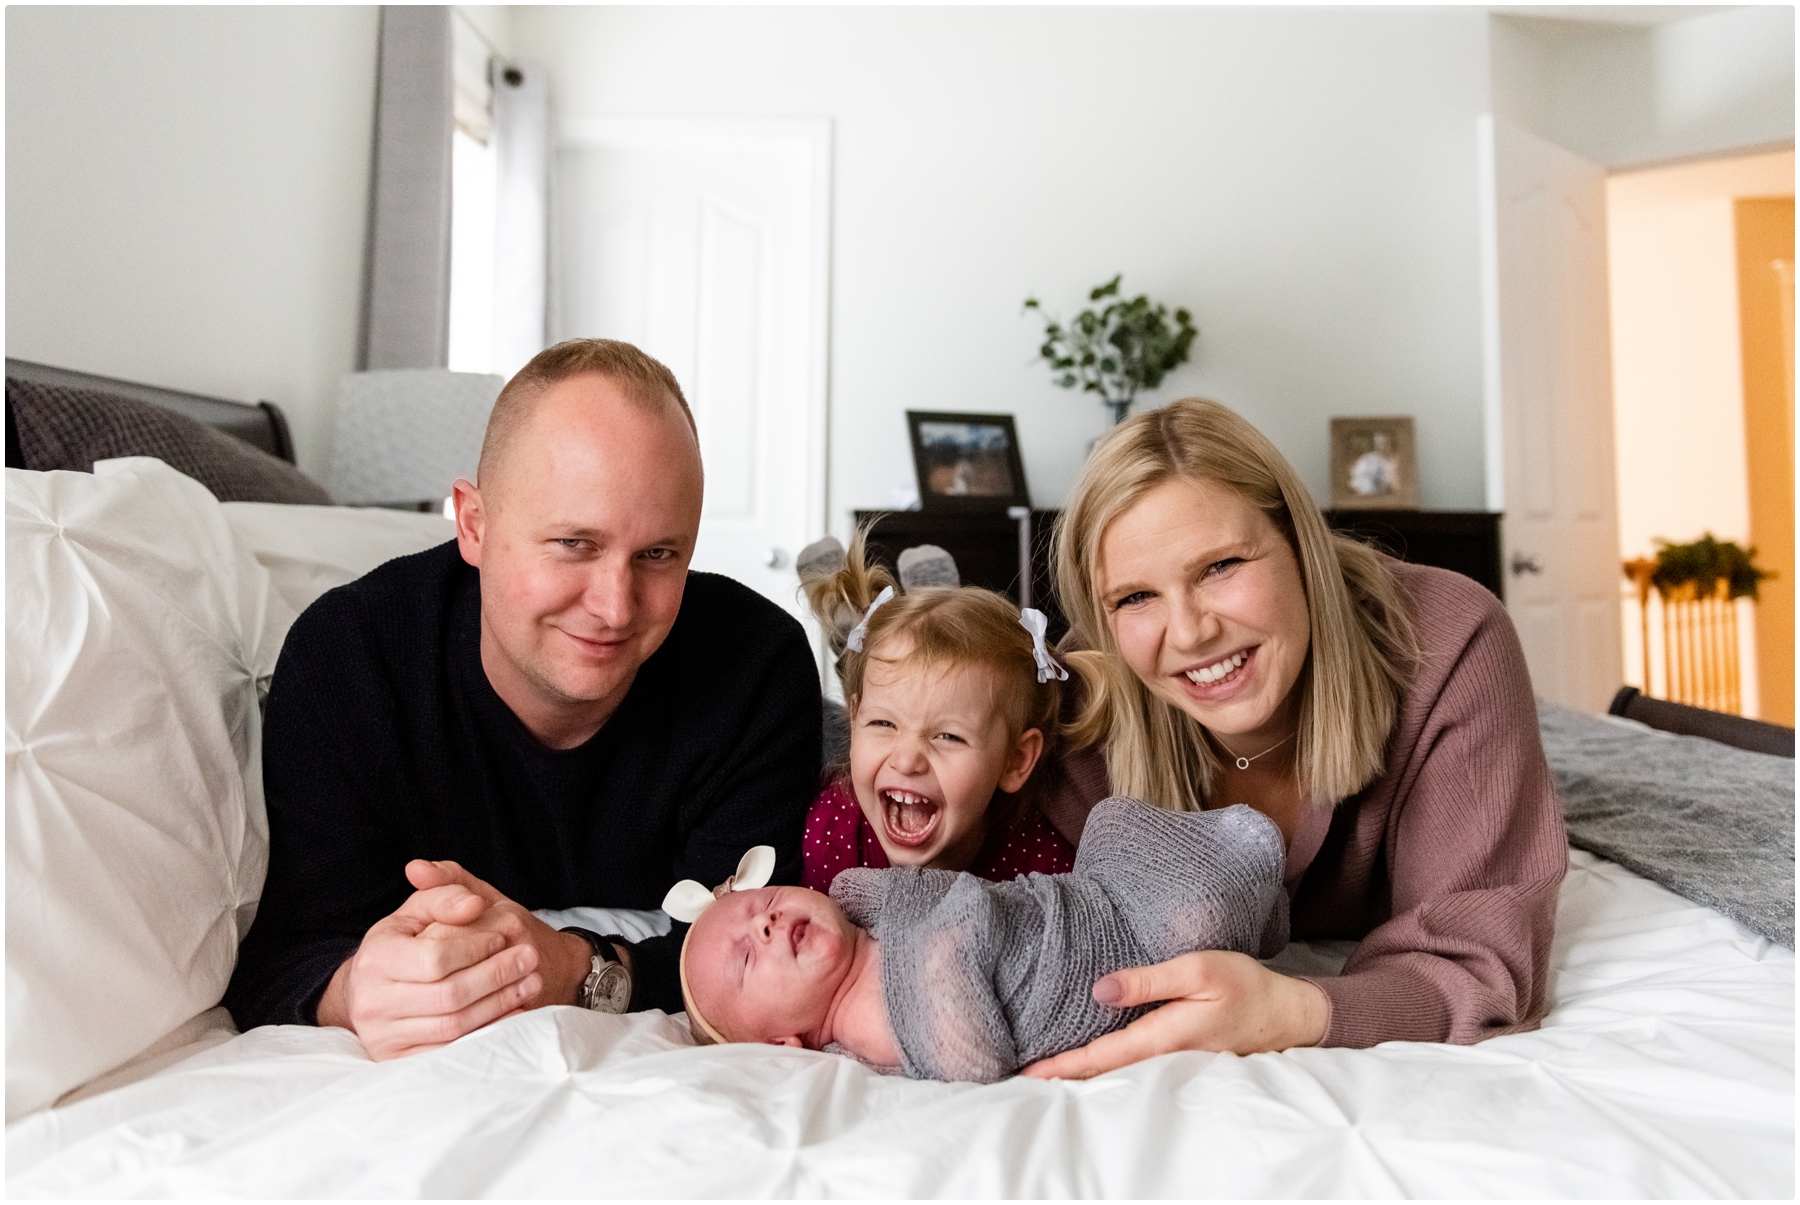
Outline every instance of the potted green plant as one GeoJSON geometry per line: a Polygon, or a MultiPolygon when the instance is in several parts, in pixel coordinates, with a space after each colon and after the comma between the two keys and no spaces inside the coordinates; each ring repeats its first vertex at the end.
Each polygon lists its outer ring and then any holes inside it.
{"type": "Polygon", "coordinates": [[[1139,390],[1155,389],[1169,372],[1188,360],[1197,331],[1186,308],[1175,309],[1171,326],[1169,308],[1142,295],[1128,300],[1121,297],[1121,274],[1090,291],[1090,302],[1109,301],[1102,309],[1085,309],[1066,325],[1044,314],[1037,298],[1027,298],[1024,308],[1039,311],[1045,322],[1045,338],[1038,354],[1050,364],[1057,386],[1095,393],[1113,410],[1114,424],[1124,421],[1139,390]]]}
{"type": "Polygon", "coordinates": [[[1690,586],[1698,596],[1711,597],[1720,581],[1726,582],[1726,598],[1748,597],[1757,600],[1760,581],[1773,575],[1754,564],[1755,549],[1747,550],[1734,542],[1718,540],[1708,531],[1698,541],[1678,543],[1660,539],[1650,582],[1666,600],[1690,586]]]}

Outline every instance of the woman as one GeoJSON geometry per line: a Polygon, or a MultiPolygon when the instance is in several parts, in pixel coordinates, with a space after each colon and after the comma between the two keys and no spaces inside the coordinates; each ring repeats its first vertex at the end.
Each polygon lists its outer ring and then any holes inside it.
{"type": "Polygon", "coordinates": [[[1069,833],[1109,790],[1177,809],[1249,803],[1272,818],[1284,833],[1294,938],[1360,940],[1339,977],[1288,978],[1239,953],[1205,952],[1100,980],[1094,998],[1118,1006],[1170,1001],[1119,1032],[1027,1070],[1038,1076],[1084,1077],[1174,1049],[1258,1052],[1312,1044],[1362,1046],[1395,1039],[1466,1043],[1534,1026],[1542,1013],[1556,893],[1567,863],[1564,831],[1539,740],[1533,694],[1516,635],[1499,601],[1467,577],[1392,560],[1329,530],[1304,485],[1274,446],[1247,422],[1218,403],[1190,398],[1120,425],[1092,455],[1057,531],[1059,589],[1072,625],[1070,656],[1090,686],[1073,742],[1097,747],[1067,760],[1046,811],[1069,833]]]}

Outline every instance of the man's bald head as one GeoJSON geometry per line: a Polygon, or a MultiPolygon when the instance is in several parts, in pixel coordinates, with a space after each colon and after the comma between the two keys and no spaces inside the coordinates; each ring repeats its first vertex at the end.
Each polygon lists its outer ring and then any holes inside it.
{"type": "Polygon", "coordinates": [[[591,736],[619,704],[642,663],[658,649],[677,619],[701,520],[704,480],[696,432],[674,378],[664,366],[624,343],[593,340],[561,344],[537,357],[510,382],[493,410],[476,485],[459,480],[454,494],[459,547],[465,561],[480,571],[482,668],[501,699],[538,739],[554,748],[570,748],[591,736]]]}
{"type": "Polygon", "coordinates": [[[597,375],[616,383],[619,393],[632,403],[654,413],[677,409],[697,439],[693,416],[675,376],[666,366],[627,342],[605,339],[579,339],[562,342],[539,353],[505,385],[492,408],[477,469],[477,484],[485,489],[492,485],[507,451],[514,445],[543,395],[556,383],[581,376],[597,375]]]}

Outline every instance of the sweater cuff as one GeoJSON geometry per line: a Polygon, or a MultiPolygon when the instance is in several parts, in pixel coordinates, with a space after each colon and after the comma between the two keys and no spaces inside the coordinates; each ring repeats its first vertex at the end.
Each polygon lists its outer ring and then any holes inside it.
{"type": "Polygon", "coordinates": [[[688,927],[677,923],[669,934],[649,939],[632,945],[634,986],[631,1007],[633,1011],[659,1009],[671,1015],[683,1012],[685,1008],[679,983],[679,955],[688,927]]]}
{"type": "Polygon", "coordinates": [[[1439,1042],[1449,1041],[1453,1022],[1448,1005],[1435,985],[1425,978],[1401,968],[1376,968],[1340,977],[1303,977],[1324,991],[1331,1012],[1325,1035],[1317,1045],[1324,1047],[1366,1048],[1389,1040],[1439,1042]]]}
{"type": "Polygon", "coordinates": [[[281,951],[287,959],[277,974],[269,971],[273,956],[258,953],[247,941],[222,1002],[229,1009],[240,1032],[267,1024],[317,1025],[317,1007],[339,967],[357,951],[361,942],[359,938],[319,938],[291,951],[281,951]]]}

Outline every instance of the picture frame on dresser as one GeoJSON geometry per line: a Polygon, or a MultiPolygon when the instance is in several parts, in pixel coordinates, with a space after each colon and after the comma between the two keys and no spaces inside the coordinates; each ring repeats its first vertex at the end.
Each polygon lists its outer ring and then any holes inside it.
{"type": "Polygon", "coordinates": [[[1011,414],[908,410],[907,417],[921,510],[963,513],[1005,514],[1012,507],[1029,507],[1030,501],[1014,418],[1011,414]]]}
{"type": "Polygon", "coordinates": [[[1336,510],[1361,509],[1396,510],[1419,508],[1420,502],[1414,424],[1410,416],[1384,417],[1335,417],[1330,420],[1332,508],[1336,510]]]}

